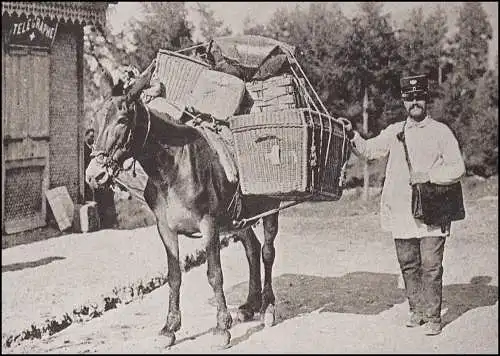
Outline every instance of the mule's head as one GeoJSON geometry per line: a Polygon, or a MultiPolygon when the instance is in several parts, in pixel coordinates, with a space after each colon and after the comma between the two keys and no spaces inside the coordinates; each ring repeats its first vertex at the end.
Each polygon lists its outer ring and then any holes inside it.
{"type": "Polygon", "coordinates": [[[90,187],[94,189],[108,187],[112,182],[112,180],[120,171],[124,161],[132,155],[132,138],[136,123],[137,118],[136,101],[122,95],[109,98],[104,104],[97,114],[95,120],[97,127],[96,134],[96,138],[91,156],[91,160],[86,170],[86,180],[90,187]]]}
{"type": "MultiPolygon", "coordinates": [[[[109,186],[122,168],[124,161],[133,155],[134,135],[138,121],[138,111],[142,104],[139,99],[142,92],[149,83],[157,62],[153,60],[147,68],[124,89],[123,79],[113,86],[111,77],[107,71],[108,85],[107,95],[111,95],[104,103],[98,112],[94,120],[96,137],[91,160],[86,170],[86,182],[94,189],[109,186]]],[[[143,143],[145,144],[149,131],[149,126],[143,143]]]]}

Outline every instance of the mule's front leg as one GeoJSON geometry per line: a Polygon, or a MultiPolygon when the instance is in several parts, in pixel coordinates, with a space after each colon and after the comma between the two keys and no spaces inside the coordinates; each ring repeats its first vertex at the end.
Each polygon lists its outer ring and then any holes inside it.
{"type": "Polygon", "coordinates": [[[167,206],[162,194],[159,194],[159,191],[149,178],[144,191],[144,198],[156,217],[157,228],[167,253],[168,275],[167,274],[168,283],[170,288],[169,293],[169,308],[167,318],[167,322],[159,333],[167,337],[167,345],[169,346],[175,343],[175,332],[179,330],[181,326],[181,316],[179,306],[181,279],[182,279],[179,261],[179,254],[178,235],[168,227],[167,220],[167,206]]]}
{"type": "Polygon", "coordinates": [[[169,306],[166,324],[165,325],[160,332],[160,334],[166,336],[168,346],[175,344],[175,332],[179,330],[181,326],[181,315],[179,307],[180,297],[180,289],[182,277],[179,261],[179,256],[178,235],[167,227],[161,223],[157,223],[157,227],[167,252],[168,274],[167,276],[170,289],[169,292],[169,306]]]}
{"type": "Polygon", "coordinates": [[[272,269],[275,257],[274,241],[278,231],[278,214],[273,214],[263,218],[264,236],[264,243],[262,247],[262,256],[264,267],[264,284],[262,294],[262,298],[261,315],[263,316],[265,324],[269,326],[274,325],[275,319],[275,297],[272,286],[272,269]]]}
{"type": "Polygon", "coordinates": [[[211,217],[203,219],[200,225],[200,230],[203,236],[206,240],[207,264],[207,274],[209,283],[213,289],[217,306],[217,326],[213,333],[219,339],[217,347],[225,347],[230,343],[231,336],[228,330],[232,324],[232,319],[230,314],[228,311],[225,297],[223,289],[223,276],[220,258],[220,246],[219,233],[216,227],[213,219],[211,217]]]}

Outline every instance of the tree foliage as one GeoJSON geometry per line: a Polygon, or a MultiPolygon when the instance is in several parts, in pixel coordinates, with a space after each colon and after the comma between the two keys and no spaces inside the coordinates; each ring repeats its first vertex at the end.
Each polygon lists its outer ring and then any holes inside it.
{"type": "Polygon", "coordinates": [[[103,98],[103,94],[109,93],[113,80],[116,84],[117,69],[123,66],[132,65],[142,70],[148,66],[155,57],[159,49],[177,50],[194,44],[191,38],[192,26],[187,20],[187,11],[184,2],[145,2],[141,5],[144,16],[139,19],[135,19],[125,24],[125,28],[117,34],[113,34],[108,26],[100,30],[90,25],[85,28],[84,45],[84,56],[85,60],[84,73],[85,100],[84,105],[85,109],[86,125],[90,125],[94,112],[103,98]]]}
{"type": "Polygon", "coordinates": [[[225,26],[223,21],[216,18],[214,11],[210,7],[210,5],[205,3],[197,2],[197,10],[201,17],[200,25],[200,31],[203,38],[208,41],[214,38],[224,36],[231,35],[232,31],[229,27],[225,26]]]}
{"type": "Polygon", "coordinates": [[[349,103],[348,111],[354,122],[361,122],[361,104],[366,88],[369,98],[369,130],[372,134],[376,134],[385,126],[399,116],[394,111],[397,106],[394,102],[401,70],[401,57],[398,50],[399,44],[394,30],[390,24],[390,15],[382,13],[382,4],[373,2],[360,3],[360,15],[352,19],[348,27],[348,31],[339,56],[336,61],[342,69],[342,77],[347,83],[347,94],[351,99],[349,103]]]}
{"type": "MultiPolygon", "coordinates": [[[[478,3],[463,3],[460,9],[459,16],[457,23],[458,30],[449,42],[449,56],[453,65],[453,69],[448,79],[443,84],[442,114],[441,119],[449,125],[456,134],[464,154],[467,168],[470,173],[484,174],[499,170],[496,163],[498,157],[498,138],[491,138],[490,133],[494,132],[493,136],[498,137],[498,115],[485,98],[498,96],[493,89],[495,84],[489,81],[494,73],[488,70],[488,42],[492,37],[492,29],[482,5],[478,3]],[[490,159],[486,159],[489,154],[490,159]],[[485,138],[480,137],[484,134],[485,138]]],[[[495,87],[498,92],[498,80],[495,87]]]]}

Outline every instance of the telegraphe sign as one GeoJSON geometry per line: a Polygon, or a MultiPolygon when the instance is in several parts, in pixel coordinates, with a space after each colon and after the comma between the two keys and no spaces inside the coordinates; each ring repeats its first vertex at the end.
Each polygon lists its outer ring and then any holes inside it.
{"type": "Polygon", "coordinates": [[[8,45],[14,47],[32,47],[48,49],[51,47],[56,35],[58,25],[57,21],[46,20],[41,17],[29,17],[25,19],[16,21],[10,24],[10,29],[8,33],[8,45]]]}

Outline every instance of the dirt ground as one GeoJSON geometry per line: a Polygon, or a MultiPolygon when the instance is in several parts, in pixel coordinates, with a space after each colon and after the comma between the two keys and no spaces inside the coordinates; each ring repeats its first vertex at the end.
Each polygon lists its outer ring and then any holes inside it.
{"type": "MultiPolygon", "coordinates": [[[[3,353],[209,353],[213,352],[238,353],[498,353],[498,199],[496,183],[486,189],[484,182],[467,184],[464,188],[467,218],[454,224],[451,237],[447,240],[444,259],[443,317],[444,327],[442,334],[434,337],[425,336],[417,329],[403,327],[408,312],[394,249],[394,241],[379,228],[378,201],[376,197],[367,202],[347,196],[340,202],[305,203],[283,211],[281,215],[273,275],[273,285],[277,300],[277,318],[275,327],[265,327],[257,320],[233,325],[231,346],[225,350],[213,350],[210,330],[215,324],[215,308],[212,291],[206,279],[206,267],[202,266],[183,274],[181,294],[182,328],[177,334],[177,343],[168,349],[158,332],[165,322],[168,303],[168,286],[161,287],[137,301],[107,312],[100,317],[84,323],[74,324],[54,335],[5,349],[3,353]]],[[[221,251],[226,299],[232,312],[246,299],[248,271],[241,243],[232,243],[221,251]]],[[[262,236],[260,224],[255,230],[262,236]]]]}

